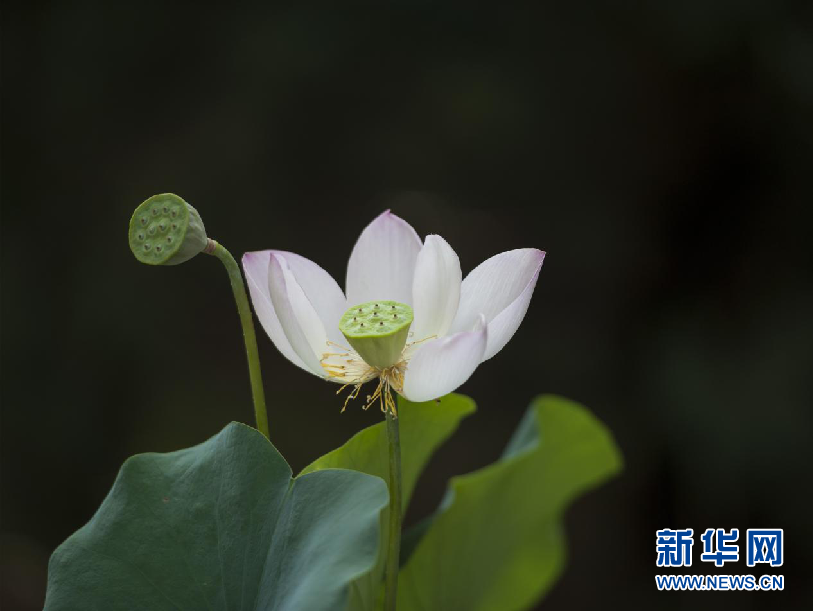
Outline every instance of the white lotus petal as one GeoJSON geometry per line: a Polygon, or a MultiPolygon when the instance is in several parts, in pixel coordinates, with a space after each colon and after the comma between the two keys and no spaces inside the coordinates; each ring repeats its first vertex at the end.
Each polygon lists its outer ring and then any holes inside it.
{"type": "Polygon", "coordinates": [[[428,235],[417,259],[412,289],[414,317],[412,328],[412,338],[416,341],[432,336],[443,337],[451,326],[457,312],[460,294],[462,275],[458,256],[442,237],[435,235],[428,235]]]}
{"type": "Polygon", "coordinates": [[[339,322],[348,306],[343,292],[334,279],[321,267],[310,260],[295,253],[284,251],[271,251],[283,258],[287,263],[295,279],[319,317],[329,339],[335,343],[347,344],[339,328],[339,322]]]}
{"type": "Polygon", "coordinates": [[[535,249],[518,249],[501,253],[485,261],[467,275],[461,286],[461,296],[457,314],[450,330],[453,333],[471,328],[480,314],[484,315],[488,325],[488,345],[482,360],[489,359],[501,350],[515,333],[527,311],[545,255],[542,251],[535,249]]]}
{"type": "Polygon", "coordinates": [[[268,274],[268,269],[271,256],[271,250],[244,253],[242,264],[247,281],[252,302],[255,312],[264,330],[280,353],[297,366],[310,372],[311,370],[296,353],[285,335],[273,305],[269,291],[268,274]]]}
{"type": "Polygon", "coordinates": [[[313,373],[323,377],[325,373],[320,364],[320,358],[328,349],[327,344],[328,338],[323,324],[316,311],[309,301],[290,268],[284,256],[272,251],[268,269],[268,281],[271,300],[283,331],[294,351],[313,373]]]}
{"type": "Polygon", "coordinates": [[[473,331],[465,331],[429,342],[420,347],[408,363],[402,394],[412,401],[427,401],[444,395],[455,390],[468,379],[482,360],[488,340],[488,331],[484,316],[480,318],[473,331]]]}
{"type": "Polygon", "coordinates": [[[410,225],[387,210],[376,218],[364,229],[355,245],[349,260],[347,272],[346,291],[348,307],[374,300],[392,300],[412,305],[412,284],[416,261],[422,246],[421,240],[410,225]]]}

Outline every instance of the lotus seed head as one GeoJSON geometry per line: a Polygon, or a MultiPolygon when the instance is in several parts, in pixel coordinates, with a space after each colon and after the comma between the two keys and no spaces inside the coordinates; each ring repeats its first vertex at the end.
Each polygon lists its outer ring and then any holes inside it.
{"type": "Polygon", "coordinates": [[[361,304],[350,308],[341,318],[339,328],[352,347],[367,364],[382,370],[391,367],[401,361],[413,317],[411,306],[392,301],[379,301],[361,304]],[[375,309],[381,305],[397,313],[393,319],[382,319],[375,309]]]}
{"type": "Polygon", "coordinates": [[[170,193],[164,193],[149,198],[136,209],[130,221],[129,234],[129,241],[131,249],[138,260],[151,265],[174,265],[184,262],[204,250],[208,241],[203,223],[197,211],[180,197],[170,193]],[[161,239],[160,243],[154,245],[151,240],[161,239]],[[146,236],[156,236],[151,239],[146,236]],[[158,232],[164,234],[159,237],[158,232]]]}

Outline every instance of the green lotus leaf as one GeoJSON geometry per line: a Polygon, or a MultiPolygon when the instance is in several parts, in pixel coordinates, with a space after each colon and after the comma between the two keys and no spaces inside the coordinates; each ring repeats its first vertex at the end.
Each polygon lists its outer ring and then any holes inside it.
{"type": "Polygon", "coordinates": [[[350,583],[375,566],[380,546],[380,514],[388,504],[388,491],[382,479],[349,470],[327,469],[293,478],[291,469],[274,447],[257,430],[233,422],[216,435],[198,446],[170,453],[136,455],[125,462],[110,493],[91,520],[56,549],[50,561],[45,609],[49,611],[188,610],[333,610],[347,607],[350,583]]]}
{"type": "Polygon", "coordinates": [[[502,456],[496,463],[470,474],[452,479],[448,492],[436,514],[405,536],[405,555],[409,555],[400,572],[398,596],[398,611],[421,611],[439,609],[446,611],[513,611],[531,608],[549,589],[563,570],[565,563],[565,542],[562,520],[565,509],[577,496],[619,472],[622,459],[609,431],[582,406],[556,396],[542,396],[534,401],[502,456]]]}

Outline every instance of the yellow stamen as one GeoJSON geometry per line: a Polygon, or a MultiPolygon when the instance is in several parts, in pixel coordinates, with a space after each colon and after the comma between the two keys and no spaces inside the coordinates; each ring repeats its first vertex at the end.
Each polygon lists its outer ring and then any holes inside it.
{"type": "MultiPolygon", "coordinates": [[[[357,384],[354,389],[346,398],[343,406],[341,412],[342,413],[344,412],[350,400],[355,399],[358,395],[363,384],[357,384]]],[[[348,385],[344,385],[342,389],[346,387],[348,385]]]]}
{"type": "Polygon", "coordinates": [[[345,383],[337,390],[338,395],[350,386],[354,387],[346,397],[341,412],[345,411],[350,401],[358,397],[362,386],[366,383],[378,378],[378,383],[373,393],[367,396],[362,409],[366,410],[378,400],[383,413],[389,413],[397,419],[397,403],[392,391],[400,394],[403,390],[405,374],[408,367],[408,361],[415,346],[432,339],[436,339],[436,334],[405,345],[402,359],[390,367],[381,369],[368,365],[350,348],[328,341],[327,345],[339,348],[343,352],[328,352],[323,354],[320,363],[329,379],[345,383]]]}

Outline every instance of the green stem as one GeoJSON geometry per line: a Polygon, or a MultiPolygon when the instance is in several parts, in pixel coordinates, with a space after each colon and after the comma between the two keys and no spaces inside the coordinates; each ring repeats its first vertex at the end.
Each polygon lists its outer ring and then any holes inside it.
{"type": "Polygon", "coordinates": [[[385,611],[395,611],[396,607],[402,522],[401,509],[401,492],[402,488],[400,439],[398,418],[387,410],[386,418],[389,446],[389,479],[390,487],[389,524],[389,536],[386,566],[385,597],[385,611]]]}
{"type": "Polygon", "coordinates": [[[263,435],[269,438],[269,431],[261,371],[253,320],[241,272],[233,256],[221,245],[212,239],[204,251],[218,258],[224,265],[228,274],[241,322],[247,355],[251,388],[257,428],[263,435]]]}

